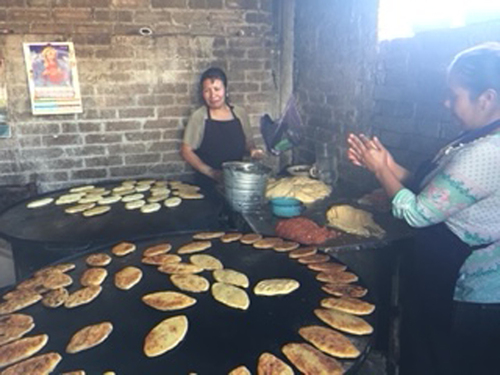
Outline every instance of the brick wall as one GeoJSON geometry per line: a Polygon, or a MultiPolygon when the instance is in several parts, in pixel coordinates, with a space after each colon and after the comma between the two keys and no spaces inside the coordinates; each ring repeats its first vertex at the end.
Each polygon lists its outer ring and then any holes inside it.
{"type": "Polygon", "coordinates": [[[417,34],[414,38],[396,40],[382,43],[374,74],[376,83],[373,97],[375,104],[371,118],[373,132],[378,134],[400,162],[412,170],[423,160],[432,155],[458,133],[459,127],[451,121],[451,116],[444,106],[446,68],[457,52],[485,41],[500,41],[500,22],[491,22],[462,28],[438,30],[417,34]]]}
{"type": "Polygon", "coordinates": [[[234,102],[248,109],[253,126],[258,126],[258,119],[264,113],[276,114],[276,84],[275,65],[278,38],[273,27],[273,0],[5,0],[0,2],[0,56],[6,59],[9,119],[13,135],[11,139],[0,139],[0,184],[24,184],[35,181],[43,191],[86,182],[144,176],[161,177],[185,175],[191,171],[178,155],[181,136],[189,115],[199,104],[197,86],[200,72],[210,66],[220,66],[228,72],[230,96],[234,102]],[[22,42],[51,42],[72,41],[75,45],[84,112],[77,115],[35,116],[31,114],[22,47],[22,42]],[[153,29],[153,37],[139,36],[138,31],[142,26],[153,29]]]}
{"type": "Polygon", "coordinates": [[[500,40],[500,22],[490,22],[461,28],[438,30],[417,34],[414,38],[400,39],[378,43],[376,38],[377,16],[377,0],[352,1],[311,0],[297,2],[296,37],[296,74],[295,91],[298,95],[302,116],[307,129],[307,139],[294,154],[295,163],[308,163],[314,161],[314,144],[320,141],[330,140],[337,146],[339,174],[342,179],[352,181],[368,190],[379,185],[372,175],[360,168],[354,167],[345,158],[346,145],[345,140],[349,132],[364,132],[378,135],[403,166],[413,169],[423,160],[430,157],[457,133],[458,129],[443,106],[446,67],[456,53],[464,49],[485,41],[500,40]]]}
{"type": "MultiPolygon", "coordinates": [[[[307,129],[307,137],[304,142],[294,154],[294,160],[298,163],[309,163],[314,161],[314,143],[328,141],[336,146],[335,164],[341,164],[344,156],[346,132],[362,130],[367,123],[366,117],[371,112],[373,84],[371,71],[375,63],[377,0],[347,1],[313,0],[297,2],[295,31],[296,77],[295,88],[298,98],[303,121],[307,129]]],[[[338,172],[345,177],[345,171],[338,172]]],[[[358,172],[351,169],[350,173],[358,172]]]]}

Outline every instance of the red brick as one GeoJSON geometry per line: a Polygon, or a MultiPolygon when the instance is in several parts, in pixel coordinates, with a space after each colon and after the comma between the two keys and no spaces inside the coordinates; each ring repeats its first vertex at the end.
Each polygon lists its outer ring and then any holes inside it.
{"type": "Polygon", "coordinates": [[[119,112],[119,117],[122,118],[140,118],[153,117],[155,116],[155,112],[153,108],[133,108],[129,109],[120,109],[119,112]]]}
{"type": "Polygon", "coordinates": [[[148,173],[148,169],[144,166],[127,166],[123,167],[111,167],[110,170],[110,177],[140,176],[144,175],[148,173]]]}
{"type": "Polygon", "coordinates": [[[188,7],[192,9],[204,9],[208,8],[208,5],[206,0],[188,0],[188,7]]]}
{"type": "Polygon", "coordinates": [[[256,83],[245,82],[247,83],[229,83],[229,90],[232,91],[241,93],[254,92],[259,91],[259,85],[256,83]]]}
{"type": "Polygon", "coordinates": [[[32,22],[34,20],[46,20],[50,18],[50,10],[34,9],[11,8],[7,10],[7,18],[9,22],[22,21],[32,22]]]}
{"type": "Polygon", "coordinates": [[[145,7],[149,5],[149,0],[110,0],[112,1],[112,5],[116,7],[133,8],[145,7]]]}
{"type": "Polygon", "coordinates": [[[114,20],[116,16],[116,13],[112,11],[108,10],[97,9],[95,10],[94,11],[94,19],[99,22],[103,22],[110,21],[114,20]]]}
{"type": "Polygon", "coordinates": [[[65,153],[70,157],[92,156],[93,155],[104,155],[106,151],[105,147],[103,146],[97,145],[93,145],[91,146],[87,146],[69,147],[65,148],[65,153]]]}
{"type": "Polygon", "coordinates": [[[68,172],[64,171],[60,171],[56,172],[37,172],[36,175],[36,181],[40,183],[41,182],[59,182],[68,181],[69,177],[69,176],[68,172]]]}
{"type": "Polygon", "coordinates": [[[121,156],[103,156],[99,157],[85,158],[85,166],[87,167],[91,167],[110,166],[123,165],[123,157],[121,156]]]}
{"type": "Polygon", "coordinates": [[[98,144],[100,143],[105,144],[122,142],[122,135],[120,134],[90,134],[85,136],[85,143],[90,144],[98,144]]]}
{"type": "Polygon", "coordinates": [[[180,124],[179,120],[175,119],[163,119],[161,120],[150,120],[145,122],[144,125],[144,129],[157,129],[174,128],[178,127],[180,124]]]}
{"type": "Polygon", "coordinates": [[[155,154],[148,154],[126,155],[125,158],[125,164],[127,165],[156,163],[160,161],[161,157],[158,153],[153,153],[155,154]]]}
{"type": "Polygon", "coordinates": [[[109,34],[104,34],[96,33],[98,34],[94,34],[86,35],[86,44],[89,45],[109,45],[112,43],[111,40],[111,35],[109,34]]]}
{"type": "Polygon", "coordinates": [[[262,23],[267,24],[271,24],[271,18],[270,14],[258,12],[249,12],[245,14],[245,21],[248,23],[257,23],[261,24],[262,23]]]}
{"type": "Polygon", "coordinates": [[[71,171],[71,179],[74,180],[85,180],[108,177],[107,176],[107,170],[105,169],[85,169],[81,170],[77,170],[71,171]]]}
{"type": "Polygon", "coordinates": [[[174,140],[179,141],[183,138],[184,132],[184,127],[180,128],[179,128],[167,130],[163,130],[163,133],[162,140],[167,140],[169,141],[174,140]]]}
{"type": "Polygon", "coordinates": [[[123,22],[132,22],[133,20],[133,12],[124,10],[122,10],[117,12],[117,17],[118,21],[123,22]]]}
{"type": "Polygon", "coordinates": [[[59,124],[32,123],[30,124],[18,124],[17,131],[21,134],[56,134],[60,132],[60,128],[59,124]]]}
{"type": "Polygon", "coordinates": [[[43,144],[43,145],[47,146],[62,145],[60,146],[69,145],[75,145],[81,143],[81,137],[78,135],[57,135],[55,136],[46,136],[42,138],[43,144]]]}
{"type": "Polygon", "coordinates": [[[146,141],[150,141],[157,140],[161,138],[161,132],[157,131],[139,131],[137,132],[129,132],[125,133],[125,139],[130,142],[146,141]]]}
{"type": "Polygon", "coordinates": [[[78,123],[78,131],[81,132],[87,133],[90,132],[100,132],[102,128],[102,124],[101,123],[91,122],[80,122],[82,123],[78,123]]]}
{"type": "Polygon", "coordinates": [[[169,11],[161,10],[148,10],[146,11],[137,11],[135,15],[134,19],[136,23],[140,23],[147,24],[159,22],[168,23],[172,23],[172,16],[169,11]]]}
{"type": "Polygon", "coordinates": [[[44,169],[51,170],[66,169],[81,168],[83,165],[83,160],[79,159],[71,159],[63,158],[65,159],[45,160],[43,161],[39,164],[43,165],[44,169]]]}
{"type": "MultiPolygon", "coordinates": [[[[18,140],[19,144],[20,147],[24,148],[37,147],[41,146],[41,137],[39,136],[32,136],[28,137],[24,136],[18,140]]],[[[6,157],[0,156],[1,161],[2,160],[6,160],[6,157]]],[[[9,151],[11,150],[6,150],[9,151]]]]}
{"type": "Polygon", "coordinates": [[[111,0],[70,0],[70,6],[74,8],[85,7],[91,7],[106,8],[110,6],[111,2],[111,0]]]}
{"type": "Polygon", "coordinates": [[[83,9],[79,8],[80,9],[74,9],[56,8],[53,10],[53,14],[56,21],[75,21],[73,22],[80,21],[92,21],[92,14],[91,9],[86,9],[88,8],[83,9]]]}
{"type": "Polygon", "coordinates": [[[95,52],[95,57],[100,59],[109,58],[133,58],[135,57],[134,52],[132,49],[119,48],[105,48],[107,49],[97,50],[95,52]]]}
{"type": "Polygon", "coordinates": [[[254,0],[226,0],[226,7],[229,8],[250,9],[257,9],[258,7],[258,1],[254,0]]]}
{"type": "Polygon", "coordinates": [[[124,154],[141,153],[146,151],[146,146],[142,143],[126,144],[125,143],[121,144],[109,145],[107,148],[109,153],[114,155],[119,154],[124,154]]]}
{"type": "Polygon", "coordinates": [[[161,142],[155,142],[148,145],[147,151],[150,152],[161,152],[177,150],[178,152],[180,146],[178,141],[165,141],[161,142]]]}
{"type": "Polygon", "coordinates": [[[184,160],[178,151],[179,147],[177,144],[175,147],[175,151],[167,152],[163,152],[162,155],[162,162],[166,163],[177,162],[184,162],[184,160]]]}
{"type": "Polygon", "coordinates": [[[141,126],[140,122],[128,121],[119,121],[115,122],[107,122],[105,126],[106,132],[113,131],[123,131],[134,130],[138,130],[142,127],[141,126]]]}
{"type": "Polygon", "coordinates": [[[45,23],[34,23],[30,25],[30,31],[35,34],[45,33],[48,34],[73,33],[73,25],[71,24],[59,24],[49,23],[51,24],[45,23]]]}
{"type": "Polygon", "coordinates": [[[210,9],[219,9],[223,7],[223,0],[206,0],[207,4],[207,8],[210,9]]]}
{"type": "Polygon", "coordinates": [[[7,185],[24,185],[28,183],[28,175],[26,174],[21,174],[15,173],[17,174],[8,174],[2,175],[2,184],[7,185]]]}
{"type": "Polygon", "coordinates": [[[16,163],[6,162],[8,163],[2,162],[0,162],[0,172],[1,174],[17,172],[19,171],[19,165],[16,163]]]}
{"type": "Polygon", "coordinates": [[[151,0],[151,6],[154,8],[186,8],[187,6],[187,0],[151,0]]]}
{"type": "Polygon", "coordinates": [[[254,60],[246,59],[247,60],[233,61],[230,62],[230,66],[231,70],[239,71],[242,70],[262,70],[264,66],[263,62],[258,60],[254,60]]]}
{"type": "Polygon", "coordinates": [[[184,93],[188,91],[188,87],[187,84],[181,83],[163,83],[156,85],[154,88],[154,92],[166,94],[169,93],[184,93]]]}
{"type": "Polygon", "coordinates": [[[185,167],[185,163],[178,163],[170,162],[168,159],[167,163],[156,165],[150,168],[151,173],[156,173],[162,175],[176,173],[180,173],[184,171],[185,167]]]}
{"type": "Polygon", "coordinates": [[[80,34],[91,34],[104,35],[102,34],[109,36],[112,32],[112,28],[113,27],[100,24],[101,25],[90,24],[87,24],[83,25],[75,25],[74,27],[75,33],[80,34]]]}
{"type": "Polygon", "coordinates": [[[257,49],[252,49],[248,50],[248,58],[251,59],[260,59],[271,58],[271,52],[269,49],[259,48],[257,49]]]}
{"type": "Polygon", "coordinates": [[[171,117],[183,117],[187,116],[193,111],[193,107],[191,106],[171,106],[173,107],[163,108],[158,108],[157,113],[158,111],[158,118],[171,117]]]}
{"type": "Polygon", "coordinates": [[[113,119],[117,118],[117,110],[113,109],[102,109],[98,112],[100,112],[100,115],[101,119],[113,119]]]}

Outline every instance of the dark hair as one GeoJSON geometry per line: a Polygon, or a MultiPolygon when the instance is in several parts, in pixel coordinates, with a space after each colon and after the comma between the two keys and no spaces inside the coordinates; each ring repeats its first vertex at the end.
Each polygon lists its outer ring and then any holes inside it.
{"type": "Polygon", "coordinates": [[[203,72],[200,79],[200,88],[203,89],[203,82],[207,79],[213,80],[217,79],[221,80],[224,85],[225,88],[227,88],[227,79],[226,75],[222,69],[216,67],[212,67],[203,72]]]}
{"type": "Polygon", "coordinates": [[[482,93],[488,89],[493,89],[500,94],[500,43],[492,42],[488,42],[466,50],[458,54],[451,63],[448,68],[448,75],[449,79],[454,79],[458,84],[466,89],[470,92],[471,99],[476,99],[482,93]]]}

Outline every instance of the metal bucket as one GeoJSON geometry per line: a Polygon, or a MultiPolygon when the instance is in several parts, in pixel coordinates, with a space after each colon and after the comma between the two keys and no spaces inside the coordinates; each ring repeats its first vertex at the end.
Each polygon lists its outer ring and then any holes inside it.
{"type": "Polygon", "coordinates": [[[227,200],[232,208],[238,212],[250,212],[258,210],[264,203],[265,192],[268,176],[270,169],[260,164],[248,162],[227,162],[223,164],[223,172],[225,195],[227,200]]]}

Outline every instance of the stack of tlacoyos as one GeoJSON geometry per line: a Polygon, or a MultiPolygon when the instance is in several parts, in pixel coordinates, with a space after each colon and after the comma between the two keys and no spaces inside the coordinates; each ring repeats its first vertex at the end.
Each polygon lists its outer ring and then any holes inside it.
{"type": "Polygon", "coordinates": [[[113,205],[121,202],[127,210],[138,210],[145,214],[152,213],[160,210],[163,206],[167,208],[173,208],[179,206],[183,200],[203,199],[204,195],[199,192],[200,188],[194,185],[178,181],[159,181],[152,179],[146,180],[126,180],[111,188],[97,187],[93,185],[80,186],[72,188],[67,192],[55,198],[49,197],[35,200],[28,203],[27,207],[31,209],[40,208],[53,204],[63,207],[65,214],[81,214],[85,217],[91,217],[101,215],[110,211],[113,205]]]}
{"type": "MultiPolygon", "coordinates": [[[[143,249],[140,255],[142,265],[126,263],[130,256],[137,253],[137,244],[130,242],[121,242],[102,252],[85,255],[85,264],[78,279],[73,276],[76,266],[72,263],[62,263],[39,270],[32,277],[21,282],[11,291],[3,295],[0,305],[0,375],[46,373],[55,370],[64,355],[50,351],[50,332],[27,336],[36,325],[35,318],[20,311],[40,301],[48,309],[68,309],[68,313],[97,299],[106,288],[116,288],[125,293],[141,283],[144,273],[155,272],[167,274],[173,285],[167,290],[156,289],[143,294],[139,303],[169,315],[151,323],[150,330],[142,334],[144,357],[157,357],[174,350],[182,341],[189,338],[189,327],[198,323],[189,320],[187,315],[176,312],[196,307],[198,295],[210,291],[215,302],[244,313],[251,308],[251,293],[257,298],[283,298],[301,288],[301,284],[293,276],[252,280],[240,270],[226,268],[224,262],[209,253],[215,243],[218,248],[229,249],[225,244],[240,243],[239,247],[261,251],[275,251],[282,254],[284,261],[296,261],[316,273],[316,280],[326,283],[320,287],[325,294],[314,314],[317,318],[316,324],[302,326],[296,331],[303,341],[282,343],[281,352],[263,351],[255,364],[244,364],[228,371],[230,375],[247,374],[294,374],[294,369],[304,374],[344,374],[342,359],[356,359],[361,353],[349,335],[370,335],[373,331],[372,326],[360,316],[372,314],[376,306],[361,299],[368,293],[366,288],[353,284],[358,278],[354,273],[346,271],[346,265],[334,262],[327,254],[319,254],[316,247],[301,247],[296,243],[273,237],[264,238],[258,234],[227,233],[219,231],[196,233],[191,241],[175,247],[168,242],[160,242],[143,249]],[[120,264],[118,270],[111,274],[109,264],[120,264]]],[[[107,339],[118,329],[108,316],[101,321],[95,321],[67,334],[65,357],[102,345],[111,345],[107,339]]],[[[86,374],[85,369],[76,369],[63,374],[86,374]]]]}

